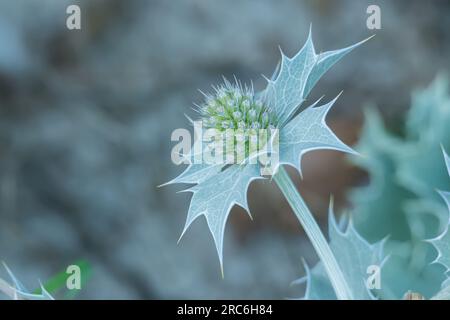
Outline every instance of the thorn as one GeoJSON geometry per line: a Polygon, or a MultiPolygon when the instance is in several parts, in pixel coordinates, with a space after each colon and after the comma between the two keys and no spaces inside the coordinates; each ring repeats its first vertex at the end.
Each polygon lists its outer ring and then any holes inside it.
{"type": "Polygon", "coordinates": [[[169,185],[173,183],[171,182],[175,179],[173,179],[169,181],[156,186],[157,188],[161,188],[169,185]]]}
{"type": "Polygon", "coordinates": [[[366,42],[375,37],[376,34],[373,34],[373,35],[353,45],[350,47],[355,47],[360,45],[366,42]]]}
{"type": "Polygon", "coordinates": [[[235,80],[235,85],[240,88],[241,86],[240,80],[239,82],[236,76],[236,75],[233,74],[234,82],[235,80]]]}
{"type": "Polygon", "coordinates": [[[367,41],[375,37],[376,35],[377,34],[373,34],[373,35],[362,41],[367,41]]]}
{"type": "Polygon", "coordinates": [[[310,26],[307,40],[305,44],[305,47],[309,41],[311,44],[312,50],[315,56],[316,56],[316,52],[313,41],[312,40],[312,23],[310,23],[310,26]]]}
{"type": "Polygon", "coordinates": [[[278,45],[278,48],[282,57],[285,56],[286,56],[283,51],[280,45],[278,45]]]}
{"type": "Polygon", "coordinates": [[[303,174],[301,168],[301,164],[300,167],[298,171],[299,172],[300,180],[303,180],[304,179],[303,174]]]}
{"type": "Polygon", "coordinates": [[[198,115],[202,115],[200,110],[199,110],[197,105],[194,106],[198,108],[191,107],[191,110],[194,111],[194,112],[200,114],[198,115]]]}
{"type": "Polygon", "coordinates": [[[332,213],[334,212],[334,195],[332,194],[330,194],[329,208],[329,212],[332,213]]]}
{"type": "Polygon", "coordinates": [[[233,87],[229,80],[223,75],[222,76],[225,86],[227,89],[231,89],[233,87]]]}
{"type": "Polygon", "coordinates": [[[191,189],[193,188],[189,188],[189,189],[182,190],[175,192],[177,193],[181,193],[190,192],[194,193],[195,192],[191,189]]]}
{"type": "Polygon", "coordinates": [[[339,94],[336,96],[335,100],[336,100],[343,94],[344,90],[341,90],[339,94]]]}
{"type": "Polygon", "coordinates": [[[342,90],[334,99],[322,106],[320,106],[325,108],[324,116],[324,120],[332,106],[334,105],[337,100],[341,95],[343,92],[342,90]]]}
{"type": "Polygon", "coordinates": [[[269,83],[270,83],[272,82],[273,81],[268,78],[263,74],[260,75],[269,83]]]}
{"type": "Polygon", "coordinates": [[[309,108],[312,108],[316,106],[325,96],[326,95],[323,95],[317,99],[309,108]]]}
{"type": "Polygon", "coordinates": [[[210,97],[200,89],[197,90],[206,98],[210,97]]]}
{"type": "Polygon", "coordinates": [[[187,229],[186,226],[185,226],[181,234],[180,235],[179,239],[177,240],[177,244],[178,246],[187,229]]]}
{"type": "Polygon", "coordinates": [[[187,120],[193,125],[194,124],[194,120],[193,120],[186,114],[183,115],[187,118],[187,120]]]}

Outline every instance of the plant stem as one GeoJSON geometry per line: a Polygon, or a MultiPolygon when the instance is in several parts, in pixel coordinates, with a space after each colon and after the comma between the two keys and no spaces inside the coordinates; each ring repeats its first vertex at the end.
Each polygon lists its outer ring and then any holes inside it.
{"type": "Polygon", "coordinates": [[[353,297],[348,285],[334,255],[318,225],[292,181],[284,168],[280,166],[278,171],[273,177],[278,186],[288,201],[291,207],[299,220],[323,264],[329,278],[336,294],[339,300],[351,300],[353,297]]]}

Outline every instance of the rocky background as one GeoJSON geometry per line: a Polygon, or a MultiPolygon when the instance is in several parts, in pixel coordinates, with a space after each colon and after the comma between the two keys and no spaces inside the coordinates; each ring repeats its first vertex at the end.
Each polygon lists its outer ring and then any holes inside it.
{"type": "MultiPolygon", "coordinates": [[[[250,189],[250,205],[254,218],[252,223],[240,209],[234,210],[227,226],[225,246],[225,279],[221,278],[217,256],[204,219],[198,219],[180,243],[176,243],[183,226],[188,206],[189,194],[176,194],[178,187],[156,188],[183,170],[170,162],[172,129],[188,126],[184,113],[191,114],[192,103],[203,101],[198,89],[206,91],[224,77],[236,76],[244,82],[253,81],[257,89],[264,86],[261,74],[271,75],[279,59],[279,45],[288,56],[294,54],[304,42],[311,22],[317,50],[330,50],[346,46],[376,33],[376,37],[346,58],[326,75],[314,90],[309,102],[324,94],[330,99],[345,90],[327,120],[344,141],[350,144],[356,142],[362,121],[361,112],[366,103],[376,103],[393,127],[408,106],[411,89],[427,85],[440,70],[449,71],[450,33],[450,3],[446,1],[362,1],[176,0],[172,1],[118,0],[1,0],[0,5],[0,257],[30,288],[36,286],[78,259],[86,259],[92,267],[92,276],[81,292],[80,298],[282,298],[296,294],[288,287],[291,281],[303,275],[302,257],[312,265],[316,257],[291,211],[275,185],[269,182],[255,182],[250,189]],[[66,6],[77,3],[82,9],[82,31],[66,30],[66,6]],[[381,5],[382,29],[375,32],[366,28],[366,9],[369,4],[381,5]]],[[[304,180],[294,176],[304,197],[320,221],[325,222],[329,195],[334,194],[340,208],[346,206],[345,195],[347,187],[365,183],[365,174],[351,167],[341,154],[323,150],[304,157],[304,180]]]]}

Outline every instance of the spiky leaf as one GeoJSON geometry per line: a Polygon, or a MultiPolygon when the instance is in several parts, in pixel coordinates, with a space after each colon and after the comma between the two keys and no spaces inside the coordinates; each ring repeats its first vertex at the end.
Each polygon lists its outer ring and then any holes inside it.
{"type": "Polygon", "coordinates": [[[247,196],[247,190],[251,182],[256,179],[261,179],[259,166],[251,164],[243,166],[235,165],[220,173],[187,190],[193,194],[185,226],[182,233],[182,236],[194,220],[204,214],[215,243],[221,265],[223,264],[223,239],[226,222],[231,209],[236,204],[248,211],[247,196]]]}
{"type": "Polygon", "coordinates": [[[264,93],[264,99],[276,114],[279,120],[280,124],[286,123],[304,101],[307,96],[318,81],[330,68],[344,56],[358,46],[367,40],[362,41],[358,43],[343,49],[316,54],[310,31],[307,41],[299,52],[294,57],[290,58],[282,53],[281,64],[279,71],[273,81],[268,79],[268,85],[264,93]]]}
{"type": "Polygon", "coordinates": [[[199,164],[189,164],[187,168],[178,176],[164,185],[179,183],[190,184],[198,184],[214,176],[220,172],[222,168],[222,165],[199,164]]]}
{"type": "MultiPolygon", "coordinates": [[[[330,246],[350,288],[354,299],[365,300],[374,298],[367,285],[367,279],[371,275],[368,271],[368,266],[377,266],[381,270],[384,262],[382,256],[382,241],[372,245],[362,238],[355,229],[351,220],[345,228],[341,228],[336,223],[332,209],[330,209],[329,220],[329,228],[330,246]]],[[[306,286],[305,299],[323,299],[328,300],[337,298],[323,267],[322,263],[319,262],[311,271],[306,267],[307,273],[303,281],[306,281],[306,286]]]]}
{"type": "MultiPolygon", "coordinates": [[[[412,98],[412,106],[407,116],[405,128],[396,135],[384,127],[380,117],[373,110],[366,113],[366,120],[361,139],[356,148],[362,156],[351,159],[369,172],[370,180],[369,186],[356,189],[351,194],[354,210],[355,227],[370,243],[388,237],[384,252],[391,256],[384,269],[384,283],[380,296],[387,299],[400,299],[409,290],[419,293],[428,298],[437,293],[446,277],[444,267],[440,264],[431,264],[436,258],[436,251],[431,244],[424,241],[440,234],[448,223],[448,212],[435,190],[437,188],[445,190],[448,185],[446,170],[442,160],[441,144],[446,148],[450,148],[450,133],[448,124],[450,120],[450,99],[445,79],[439,77],[428,88],[415,92],[412,98]]],[[[398,124],[395,130],[402,129],[398,124]]]]}
{"type": "Polygon", "coordinates": [[[295,167],[301,172],[300,162],[302,155],[309,151],[321,149],[331,149],[351,153],[355,152],[340,140],[326,124],[325,119],[328,112],[338,98],[337,97],[329,103],[316,107],[317,102],[313,105],[303,111],[295,117],[281,130],[280,137],[280,163],[290,165],[295,167]]]}
{"type": "Polygon", "coordinates": [[[400,183],[420,196],[429,197],[434,197],[438,200],[434,191],[436,189],[444,189],[448,185],[445,168],[442,164],[442,156],[441,145],[446,148],[450,148],[450,99],[448,82],[446,78],[440,76],[436,78],[426,90],[414,92],[413,101],[410,111],[406,120],[406,135],[411,138],[405,146],[400,159],[402,163],[398,171],[398,178],[400,183]]]}
{"type": "Polygon", "coordinates": [[[366,187],[355,189],[350,194],[352,201],[356,208],[354,216],[355,225],[359,232],[370,242],[378,241],[389,235],[392,240],[405,240],[409,235],[406,213],[401,202],[397,199],[413,199],[412,193],[398,185],[395,176],[396,165],[395,160],[396,155],[402,147],[402,141],[391,135],[386,131],[381,118],[374,108],[365,109],[365,125],[356,149],[362,157],[352,157],[351,161],[370,172],[371,183],[366,187]]]}

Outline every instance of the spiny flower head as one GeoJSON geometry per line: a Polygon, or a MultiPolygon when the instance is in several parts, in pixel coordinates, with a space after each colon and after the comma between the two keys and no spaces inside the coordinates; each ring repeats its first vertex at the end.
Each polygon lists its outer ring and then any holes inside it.
{"type": "Polygon", "coordinates": [[[199,107],[199,111],[202,117],[204,127],[217,129],[222,132],[228,129],[242,129],[246,130],[253,129],[269,129],[277,127],[277,121],[275,115],[261,100],[256,98],[252,89],[245,87],[237,83],[234,85],[225,79],[225,84],[215,88],[215,95],[206,95],[206,100],[205,104],[199,107]]]}
{"type": "Polygon", "coordinates": [[[214,87],[215,95],[206,95],[206,102],[197,108],[201,116],[203,128],[208,129],[214,129],[221,140],[208,141],[206,151],[214,150],[218,154],[227,156],[231,155],[236,163],[242,163],[257,154],[264,151],[273,134],[270,130],[276,129],[278,123],[275,114],[265,105],[261,99],[256,98],[252,88],[244,87],[239,83],[231,84],[228,80],[224,79],[224,84],[218,87],[214,87]]]}

